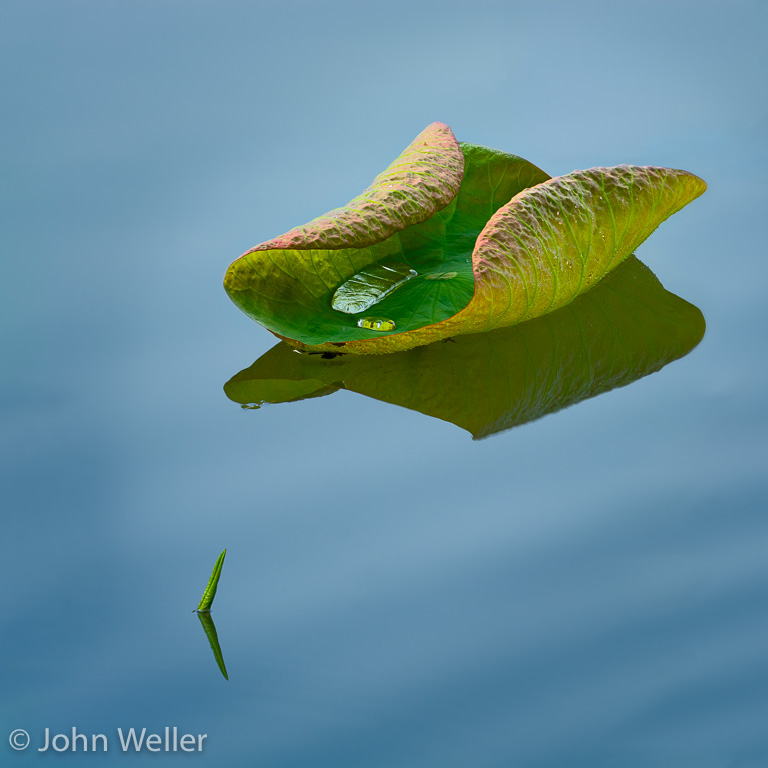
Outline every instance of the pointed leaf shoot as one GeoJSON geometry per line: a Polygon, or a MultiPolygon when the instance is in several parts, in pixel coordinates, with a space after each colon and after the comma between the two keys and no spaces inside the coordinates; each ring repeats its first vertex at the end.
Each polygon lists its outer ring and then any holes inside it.
{"type": "Polygon", "coordinates": [[[209,612],[216,594],[218,584],[226,552],[226,547],[219,556],[217,560],[203,595],[197,608],[197,612],[209,612]]]}

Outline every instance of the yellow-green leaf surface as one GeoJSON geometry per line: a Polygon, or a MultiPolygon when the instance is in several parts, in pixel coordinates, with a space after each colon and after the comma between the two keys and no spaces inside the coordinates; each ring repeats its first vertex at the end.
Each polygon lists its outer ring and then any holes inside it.
{"type": "Polygon", "coordinates": [[[456,335],[477,333],[535,318],[562,307],[590,288],[634,251],[660,223],[707,189],[704,181],[686,171],[642,166],[595,168],[552,179],[524,159],[482,147],[456,142],[447,126],[437,123],[427,128],[362,195],[346,206],[249,251],[230,266],[224,285],[238,307],[297,348],[363,354],[400,351],[456,335]]]}
{"type": "Polygon", "coordinates": [[[365,191],[344,206],[333,210],[283,235],[261,244],[248,251],[244,256],[262,251],[284,250],[331,249],[368,246],[383,240],[398,231],[427,219],[450,202],[457,195],[464,173],[464,157],[450,128],[442,123],[433,123],[417,136],[414,140],[385,171],[378,175],[365,191]]]}
{"type": "Polygon", "coordinates": [[[224,386],[228,397],[246,407],[316,397],[347,389],[457,424],[479,438],[516,426],[646,376],[688,353],[702,338],[705,326],[700,310],[665,289],[646,266],[631,256],[592,290],[580,296],[569,305],[530,322],[485,333],[473,334],[386,356],[354,356],[325,353],[298,353],[287,344],[279,343],[248,368],[237,374],[224,386]]]}

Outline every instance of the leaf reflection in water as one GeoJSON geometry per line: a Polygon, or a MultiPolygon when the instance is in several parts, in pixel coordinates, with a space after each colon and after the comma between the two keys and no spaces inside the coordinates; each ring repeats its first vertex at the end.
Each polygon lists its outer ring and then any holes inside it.
{"type": "Polygon", "coordinates": [[[343,388],[454,423],[479,439],[536,419],[655,372],[691,351],[704,336],[705,322],[699,309],[664,289],[653,273],[633,255],[591,290],[558,311],[515,326],[485,333],[462,336],[403,352],[380,356],[341,355],[327,360],[322,355],[298,354],[282,341],[224,385],[228,398],[240,404],[289,402],[328,394],[343,388]]]}
{"type": "Polygon", "coordinates": [[[228,680],[228,676],[215,625],[210,612],[203,612],[198,612],[197,615],[203,628],[218,666],[224,678],[228,680]]]}

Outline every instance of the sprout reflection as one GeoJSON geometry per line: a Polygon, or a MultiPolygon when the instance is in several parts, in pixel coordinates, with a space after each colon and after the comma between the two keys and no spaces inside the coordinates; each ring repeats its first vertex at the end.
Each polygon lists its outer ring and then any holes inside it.
{"type": "Polygon", "coordinates": [[[206,611],[196,612],[211,647],[214,657],[221,672],[224,678],[228,680],[228,676],[217,634],[216,628],[210,612],[206,611]]]}

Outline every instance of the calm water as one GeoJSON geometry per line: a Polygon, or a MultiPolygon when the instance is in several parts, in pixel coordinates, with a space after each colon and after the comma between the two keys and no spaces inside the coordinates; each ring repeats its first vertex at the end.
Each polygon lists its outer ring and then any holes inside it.
{"type": "MultiPolygon", "coordinates": [[[[765,2],[604,4],[285,4],[233,2],[44,2],[2,3],[2,376],[2,651],[0,710],[1,765],[170,763],[273,768],[561,768],[749,768],[768,765],[768,477],[765,258],[766,6],[765,2]],[[459,138],[522,155],[552,174],[625,162],[686,168],[707,180],[710,191],[661,227],[637,253],[667,289],[702,311],[707,333],[675,362],[560,410],[544,406],[542,389],[527,389],[531,411],[509,430],[487,429],[488,414],[458,426],[441,411],[449,393],[462,392],[464,414],[475,413],[465,383],[440,390],[424,408],[403,393],[410,379],[368,370],[327,396],[244,410],[227,383],[268,353],[276,339],[237,311],[220,287],[225,268],[245,249],[343,203],[363,189],[420,130],[435,119],[449,123],[459,138]],[[208,734],[202,753],[122,753],[117,728],[208,734]],[[218,553],[229,548],[213,614],[230,680],[222,678],[200,623],[192,613],[218,553]],[[108,754],[39,752],[46,730],[71,733],[107,735],[108,754]],[[32,744],[20,753],[7,743],[13,729],[27,729],[32,744]],[[479,424],[495,435],[473,441],[479,424]]],[[[485,378],[467,368],[482,393],[485,378]]]]}

